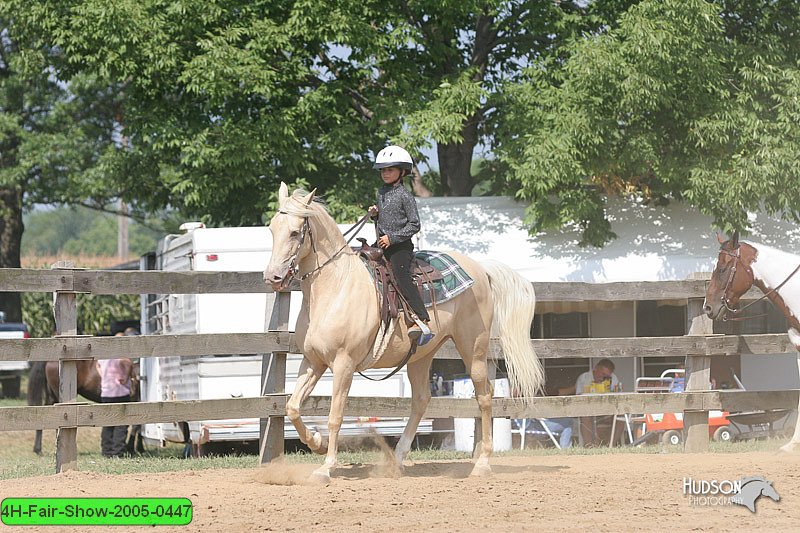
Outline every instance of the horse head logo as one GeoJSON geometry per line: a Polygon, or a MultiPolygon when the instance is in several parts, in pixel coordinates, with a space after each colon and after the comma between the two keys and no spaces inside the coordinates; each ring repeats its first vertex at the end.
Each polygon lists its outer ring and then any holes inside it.
{"type": "Polygon", "coordinates": [[[780,500],[780,496],[772,485],[772,482],[768,481],[760,476],[751,476],[740,479],[741,489],[739,493],[731,497],[730,502],[747,507],[751,512],[755,513],[755,504],[757,499],[761,496],[766,496],[777,502],[780,500]]]}

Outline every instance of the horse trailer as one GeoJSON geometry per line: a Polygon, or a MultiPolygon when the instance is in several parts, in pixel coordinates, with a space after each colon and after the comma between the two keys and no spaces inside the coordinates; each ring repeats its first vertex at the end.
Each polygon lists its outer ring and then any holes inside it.
{"type": "MultiPolygon", "coordinates": [[[[147,402],[171,400],[217,399],[258,396],[260,392],[262,354],[231,354],[212,356],[141,358],[141,400],[147,402]]],[[[170,334],[253,333],[266,331],[274,300],[273,293],[245,294],[181,294],[143,295],[141,305],[142,332],[147,335],[170,334]]],[[[166,236],[158,244],[156,251],[141,257],[141,270],[244,272],[262,271],[269,260],[271,249],[271,235],[267,227],[205,228],[202,224],[191,223],[182,225],[183,234],[166,236]]],[[[231,419],[222,421],[187,421],[192,442],[198,444],[251,441],[259,438],[259,419],[231,419]]],[[[354,375],[350,396],[410,397],[410,384],[404,369],[385,381],[376,382],[354,375]]],[[[398,418],[346,418],[340,433],[346,436],[361,436],[374,432],[386,436],[400,436],[407,419],[398,418]]],[[[143,426],[143,435],[147,443],[184,442],[183,430],[177,423],[151,423],[143,426]]],[[[289,393],[293,392],[302,354],[288,354],[285,389],[289,393]]],[[[293,331],[302,300],[302,293],[294,292],[291,297],[289,330],[293,331]]],[[[314,395],[331,395],[333,375],[327,370],[315,388],[314,395]]],[[[304,417],[304,422],[327,435],[327,417],[304,417]]],[[[419,427],[418,434],[431,434],[433,421],[424,418],[419,427]]],[[[391,369],[365,370],[364,375],[374,378],[384,377],[391,369]]],[[[299,439],[294,426],[286,420],[285,439],[299,439]]],[[[357,235],[374,241],[374,228],[367,224],[357,235]]],[[[344,232],[350,226],[339,225],[344,232]]]]}

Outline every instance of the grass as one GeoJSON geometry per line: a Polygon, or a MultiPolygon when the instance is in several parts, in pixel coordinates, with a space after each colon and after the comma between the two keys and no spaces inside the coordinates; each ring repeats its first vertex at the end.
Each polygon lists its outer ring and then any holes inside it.
{"type": "MultiPolygon", "coordinates": [[[[78,433],[78,470],[109,474],[146,473],[214,469],[234,469],[251,468],[257,466],[257,457],[253,455],[239,455],[214,456],[188,459],[181,458],[182,445],[169,445],[164,448],[149,448],[147,454],[141,457],[117,459],[104,458],[100,453],[100,428],[79,428],[78,433]]],[[[42,457],[32,454],[34,431],[0,432],[0,480],[53,474],[55,467],[55,431],[44,431],[42,457]]],[[[663,448],[659,445],[637,447],[619,447],[573,448],[563,451],[552,448],[532,448],[498,453],[497,456],[520,457],[562,455],[582,456],[587,455],[652,454],[667,452],[680,453],[680,447],[663,448]]],[[[740,453],[760,451],[776,451],[787,439],[768,439],[728,443],[711,442],[711,453],[740,453]]],[[[367,449],[349,449],[340,453],[339,458],[341,464],[376,464],[384,461],[382,452],[372,446],[367,449]]],[[[418,462],[427,461],[468,460],[470,453],[432,449],[412,450],[408,458],[418,462]]],[[[321,456],[306,452],[288,453],[284,459],[290,463],[321,463],[321,456]]]]}

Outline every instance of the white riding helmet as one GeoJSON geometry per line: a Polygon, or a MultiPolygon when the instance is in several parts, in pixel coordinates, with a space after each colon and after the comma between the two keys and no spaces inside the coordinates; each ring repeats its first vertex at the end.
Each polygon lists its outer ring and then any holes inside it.
{"type": "Polygon", "coordinates": [[[413,161],[409,153],[404,148],[395,145],[391,145],[380,150],[377,155],[373,167],[375,170],[390,167],[398,167],[402,169],[411,170],[413,165],[413,161]]]}

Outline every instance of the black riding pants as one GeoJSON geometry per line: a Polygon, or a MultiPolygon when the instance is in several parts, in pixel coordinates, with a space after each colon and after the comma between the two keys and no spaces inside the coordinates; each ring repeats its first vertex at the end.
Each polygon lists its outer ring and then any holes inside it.
{"type": "Polygon", "coordinates": [[[390,263],[401,292],[412,308],[413,312],[422,320],[429,321],[429,316],[416,287],[411,278],[411,265],[414,257],[413,248],[413,243],[410,239],[389,246],[384,252],[384,256],[388,259],[390,263]]]}

